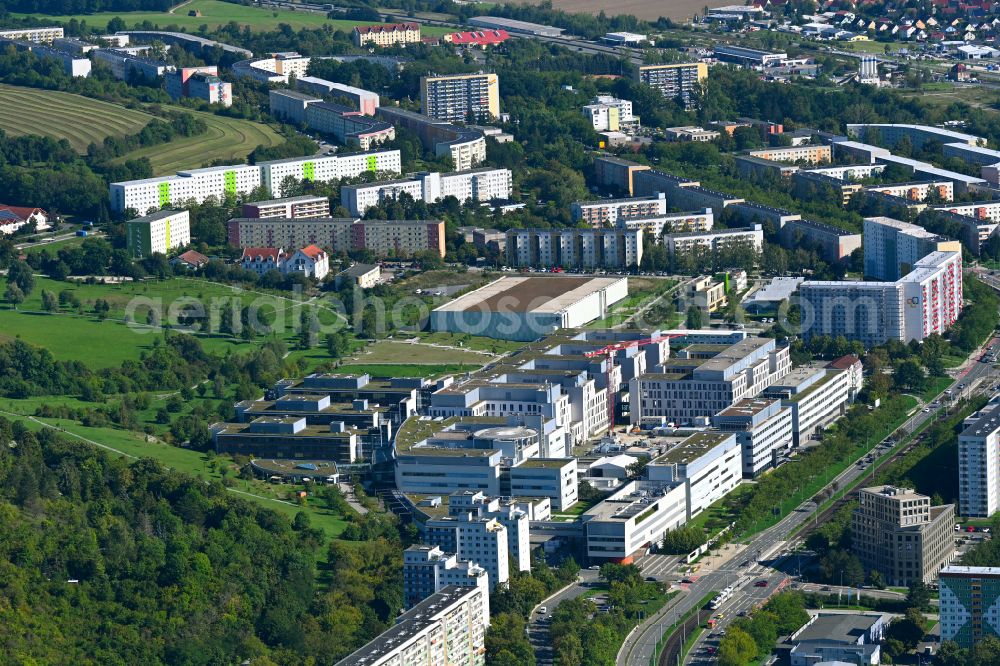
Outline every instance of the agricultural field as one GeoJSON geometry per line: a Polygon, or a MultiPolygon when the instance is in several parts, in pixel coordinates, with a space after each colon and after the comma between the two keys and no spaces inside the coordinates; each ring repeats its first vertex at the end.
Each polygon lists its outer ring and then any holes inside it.
{"type": "MultiPolygon", "coordinates": [[[[257,32],[273,31],[281,24],[289,24],[293,30],[316,28],[325,26],[347,31],[364,22],[348,20],[328,20],[323,13],[300,11],[263,9],[215,0],[193,0],[181,3],[168,12],[113,12],[47,16],[46,21],[64,23],[74,19],[85,22],[89,25],[105,26],[112,18],[120,17],[130,28],[147,21],[159,29],[179,28],[187,32],[195,32],[202,26],[214,29],[232,22],[248,27],[257,32]],[[193,17],[190,13],[200,13],[193,17]]],[[[431,36],[444,34],[452,31],[444,28],[426,27],[422,33],[431,36]]],[[[20,17],[29,16],[25,14],[11,14],[20,17]]]]}
{"type": "Polygon", "coordinates": [[[128,153],[116,161],[123,161],[146,157],[150,160],[155,175],[168,175],[180,170],[204,166],[217,159],[241,164],[258,145],[275,146],[283,142],[283,138],[268,125],[246,120],[224,117],[208,113],[188,110],[194,115],[202,119],[208,127],[206,132],[197,136],[177,138],[166,144],[142,148],[128,153]]]}
{"type": "MultiPolygon", "coordinates": [[[[56,359],[80,361],[93,368],[113,367],[128,359],[135,359],[160,336],[159,330],[145,326],[146,317],[151,307],[158,308],[164,321],[173,322],[181,305],[195,301],[202,303],[209,314],[238,300],[240,307],[254,304],[260,306],[263,319],[271,320],[275,335],[293,348],[297,340],[295,325],[299,316],[296,302],[287,298],[243,290],[214,283],[182,278],[115,285],[73,284],[36,277],[35,289],[17,310],[7,306],[0,308],[0,341],[19,338],[50,350],[56,359]],[[57,294],[65,289],[72,292],[80,302],[80,308],[60,308],[59,313],[48,313],[42,310],[41,293],[44,289],[57,294]],[[97,299],[107,300],[110,309],[103,321],[92,312],[97,299]],[[127,313],[135,324],[124,323],[127,313]]],[[[249,349],[252,343],[209,332],[198,334],[206,351],[222,354],[249,349]]],[[[310,367],[330,360],[323,349],[293,351],[294,360],[304,360],[310,367]]],[[[336,318],[332,311],[318,308],[321,324],[333,326],[336,318]]]]}
{"type": "Polygon", "coordinates": [[[5,101],[0,107],[0,128],[10,135],[39,134],[59,139],[67,139],[75,150],[84,153],[90,143],[100,143],[106,136],[135,134],[154,117],[146,113],[106,102],[69,93],[0,84],[0,97],[5,101]]]}

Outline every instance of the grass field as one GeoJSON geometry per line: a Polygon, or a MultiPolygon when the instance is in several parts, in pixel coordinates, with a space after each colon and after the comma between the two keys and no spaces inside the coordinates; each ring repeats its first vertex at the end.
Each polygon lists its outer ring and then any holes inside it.
{"type": "MultiPolygon", "coordinates": [[[[91,26],[105,26],[112,18],[121,17],[130,28],[147,21],[161,29],[180,28],[187,32],[195,32],[202,26],[214,29],[234,21],[242,26],[249,26],[253,31],[264,32],[274,30],[282,23],[290,25],[294,30],[327,26],[347,31],[364,22],[345,20],[328,20],[324,14],[304,11],[274,10],[249,7],[217,0],[195,0],[175,7],[174,13],[142,11],[136,12],[109,12],[101,13],[46,16],[46,22],[67,22],[73,19],[86,22],[91,26]],[[201,16],[188,16],[189,12],[200,12],[201,16]]],[[[426,35],[440,35],[452,31],[444,28],[426,27],[421,32],[426,35]]],[[[28,14],[11,14],[22,17],[28,14]]]]}
{"type": "Polygon", "coordinates": [[[436,377],[448,374],[459,374],[467,372],[473,372],[479,369],[482,365],[475,365],[455,363],[427,364],[379,364],[349,363],[337,367],[336,372],[350,374],[368,374],[374,377],[436,377]]]}
{"type": "Polygon", "coordinates": [[[68,93],[0,84],[0,97],[5,103],[0,106],[0,128],[12,135],[39,134],[59,139],[66,138],[77,152],[84,152],[90,143],[100,143],[105,137],[113,135],[121,136],[136,133],[154,117],[146,113],[106,102],[68,93]]]}
{"type": "MultiPolygon", "coordinates": [[[[35,289],[17,311],[7,306],[0,307],[0,341],[19,337],[36,345],[48,348],[56,359],[80,361],[94,368],[117,367],[123,360],[138,358],[142,351],[150,348],[160,331],[141,326],[128,326],[122,321],[130,308],[134,322],[143,322],[152,302],[170,322],[171,304],[183,304],[187,298],[202,302],[207,312],[238,299],[241,305],[257,304],[281,317],[274,319],[275,335],[293,346],[296,338],[292,325],[298,318],[294,302],[213,283],[182,278],[118,285],[74,284],[37,277],[35,289]],[[41,293],[44,289],[57,294],[64,290],[72,291],[81,302],[82,313],[63,309],[57,315],[42,311],[41,293]],[[108,301],[110,308],[107,319],[102,321],[92,314],[93,303],[99,298],[108,301]],[[137,298],[151,299],[137,304],[132,300],[137,298]]],[[[253,343],[233,339],[226,336],[205,334],[199,336],[206,350],[222,354],[231,351],[248,350],[253,343]]],[[[301,357],[311,365],[330,360],[322,349],[294,351],[295,358],[301,357]]],[[[333,314],[320,309],[321,324],[333,324],[333,314]]]]}
{"type": "Polygon", "coordinates": [[[491,360],[491,355],[482,353],[457,349],[448,349],[429,345],[385,340],[366,347],[361,353],[346,361],[350,363],[377,364],[475,364],[482,365],[491,360]]]}
{"type": "MultiPolygon", "coordinates": [[[[688,20],[695,14],[701,13],[706,5],[703,0],[672,0],[668,3],[661,0],[621,0],[614,2],[607,0],[552,0],[552,7],[572,13],[585,13],[596,14],[603,11],[609,16],[618,15],[633,15],[641,19],[654,20],[662,16],[677,20],[688,20]]],[[[507,4],[538,4],[537,1],[516,0],[507,4]]]]}
{"type": "Polygon", "coordinates": [[[202,119],[208,127],[207,132],[195,136],[176,139],[166,144],[144,148],[128,153],[117,160],[118,162],[145,157],[149,158],[155,175],[168,175],[182,169],[197,168],[208,164],[214,160],[224,160],[228,162],[243,162],[258,145],[270,147],[282,143],[282,137],[269,126],[260,123],[189,110],[194,115],[202,119]]]}

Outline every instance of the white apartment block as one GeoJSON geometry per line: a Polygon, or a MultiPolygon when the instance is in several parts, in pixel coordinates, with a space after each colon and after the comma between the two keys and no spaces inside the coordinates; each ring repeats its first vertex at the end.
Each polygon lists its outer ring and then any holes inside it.
{"type": "Polygon", "coordinates": [[[892,124],[864,123],[864,124],[847,124],[847,134],[849,138],[892,148],[905,137],[914,149],[919,150],[925,141],[936,141],[942,144],[961,143],[971,146],[986,146],[986,140],[977,136],[938,127],[910,124],[892,124]]]}
{"type": "Polygon", "coordinates": [[[164,210],[126,222],[126,247],[131,257],[136,258],[147,257],[157,253],[165,255],[172,249],[189,245],[191,241],[190,230],[190,217],[188,211],[164,210]]]}
{"type": "Polygon", "coordinates": [[[577,458],[534,458],[510,469],[510,494],[515,497],[550,497],[552,507],[557,511],[567,510],[578,501],[577,458]]]}
{"type": "Polygon", "coordinates": [[[332,180],[355,177],[367,171],[389,171],[398,173],[401,167],[399,150],[388,151],[304,158],[292,158],[252,165],[232,165],[180,171],[176,175],[112,183],[110,187],[110,208],[117,212],[132,209],[143,212],[169,205],[181,205],[192,200],[200,204],[210,197],[222,199],[228,195],[235,196],[246,194],[263,185],[276,196],[281,196],[281,185],[284,179],[290,176],[299,180],[332,180]]]}
{"type": "Polygon", "coordinates": [[[482,492],[464,491],[451,494],[449,498],[448,512],[450,517],[460,519],[496,519],[507,529],[507,539],[511,558],[510,565],[518,571],[527,572],[531,570],[530,522],[531,518],[525,502],[509,497],[501,498],[485,496],[482,492]]]}
{"type": "Polygon", "coordinates": [[[964,516],[987,518],[1000,510],[1000,403],[994,400],[975,415],[966,420],[958,441],[959,483],[959,513],[964,516]]]}
{"type": "Polygon", "coordinates": [[[865,217],[863,229],[864,274],[871,279],[891,281],[897,280],[910,270],[919,261],[932,252],[941,251],[954,251],[961,252],[961,243],[932,233],[922,227],[886,217],[865,217]]]}
{"type": "Polygon", "coordinates": [[[711,208],[706,208],[700,211],[669,213],[645,217],[619,218],[616,225],[620,228],[631,229],[642,229],[644,234],[660,241],[665,235],[675,233],[704,233],[712,230],[714,225],[714,214],[711,208]]]}
{"type": "Polygon", "coordinates": [[[460,561],[456,554],[443,552],[438,546],[414,545],[404,550],[403,574],[404,604],[406,608],[411,608],[430,596],[449,586],[478,588],[485,594],[488,604],[489,583],[487,571],[474,562],[460,561]]]}
{"type": "Polygon", "coordinates": [[[631,424],[639,424],[645,419],[664,419],[679,424],[689,424],[700,418],[708,418],[747,398],[754,398],[792,369],[788,346],[778,347],[775,340],[752,337],[732,345],[719,345],[719,352],[710,351],[712,356],[681,350],[675,358],[667,359],[654,370],[629,380],[631,424]]]}
{"type": "Polygon", "coordinates": [[[483,666],[485,662],[485,634],[490,622],[488,595],[478,587],[446,587],[397,617],[393,626],[334,666],[483,666]]]}
{"type": "Polygon", "coordinates": [[[598,95],[594,98],[593,103],[618,109],[619,119],[623,124],[638,123],[640,119],[633,115],[633,103],[629,100],[618,98],[608,95],[598,95]]]}
{"type": "Polygon", "coordinates": [[[867,192],[873,192],[917,202],[922,202],[935,195],[939,201],[949,202],[954,199],[954,183],[948,179],[940,181],[925,181],[868,186],[863,190],[867,192]]]}
{"type": "Polygon", "coordinates": [[[930,206],[934,210],[946,211],[948,212],[972,218],[980,223],[987,221],[995,223],[1000,221],[1000,201],[977,201],[975,202],[967,202],[942,204],[930,206]]]}
{"type": "Polygon", "coordinates": [[[452,195],[460,202],[473,201],[485,201],[510,198],[512,189],[512,173],[506,169],[473,169],[442,174],[435,172],[421,173],[409,178],[346,186],[341,187],[341,202],[355,215],[361,216],[371,207],[375,207],[384,201],[396,199],[404,192],[415,200],[433,203],[452,195]]]}
{"type": "Polygon", "coordinates": [[[571,214],[574,221],[584,220],[591,226],[596,228],[616,226],[622,219],[646,218],[666,215],[668,209],[665,193],[659,193],[654,196],[574,202],[571,206],[571,214]]]}
{"type": "Polygon", "coordinates": [[[682,483],[686,489],[687,521],[692,518],[734,489],[743,479],[742,448],[734,433],[700,432],[692,435],[663,454],[651,460],[646,469],[647,476],[650,481],[682,483]]]}
{"type": "Polygon", "coordinates": [[[424,525],[424,535],[429,544],[438,546],[447,551],[456,553],[459,559],[476,562],[486,570],[489,576],[489,584],[492,590],[508,581],[510,577],[510,547],[507,528],[497,518],[481,518],[470,512],[444,518],[428,520],[424,525]]]}
{"type": "Polygon", "coordinates": [[[830,162],[832,157],[831,147],[827,145],[802,145],[752,150],[748,152],[749,156],[777,162],[817,164],[830,162]]]}
{"type": "Polygon", "coordinates": [[[763,228],[760,224],[747,227],[700,232],[674,233],[662,236],[664,242],[671,257],[677,254],[682,254],[700,249],[715,251],[728,246],[744,244],[751,248],[758,254],[763,251],[763,228]]]}
{"type": "Polygon", "coordinates": [[[515,266],[581,268],[626,268],[639,266],[642,260],[643,248],[643,231],[639,229],[595,229],[566,228],[562,229],[512,229],[507,232],[506,249],[509,263],[515,266]]]}
{"type": "Polygon", "coordinates": [[[477,73],[439,76],[425,76],[421,78],[421,93],[422,113],[430,117],[451,122],[486,122],[499,116],[499,83],[496,73],[477,73]]]}
{"type": "Polygon", "coordinates": [[[248,202],[243,205],[243,217],[262,219],[279,218],[305,218],[330,217],[330,200],[324,196],[303,195],[303,196],[283,198],[253,202],[248,202]]]}
{"type": "Polygon", "coordinates": [[[849,405],[853,391],[852,374],[847,370],[802,367],[795,369],[777,381],[764,392],[766,397],[781,398],[783,406],[791,411],[792,421],[793,445],[797,448],[818,434],[827,426],[842,416],[849,405]]]}
{"type": "Polygon", "coordinates": [[[750,479],[755,478],[777,464],[779,454],[791,448],[793,443],[792,420],[792,413],[789,408],[783,407],[780,400],[760,397],[753,399],[745,399],[711,417],[713,426],[721,431],[734,433],[742,449],[742,477],[750,479]]]}
{"type": "Polygon", "coordinates": [[[322,95],[347,98],[363,115],[373,116],[380,103],[380,99],[377,93],[360,88],[311,76],[301,76],[296,79],[296,85],[299,89],[322,95]]]}
{"type": "Polygon", "coordinates": [[[933,333],[943,334],[958,319],[963,303],[961,254],[957,252],[934,252],[917,261],[910,273],[894,283],[850,281],[806,281],[799,286],[799,294],[803,312],[802,335],[807,338],[816,335],[844,336],[850,340],[857,340],[868,346],[878,345],[891,338],[906,342],[923,339],[933,333]]]}
{"type": "Polygon", "coordinates": [[[662,540],[667,532],[684,524],[687,520],[687,489],[685,483],[667,483],[644,480],[629,481],[616,492],[581,516],[586,542],[587,559],[599,561],[613,561],[625,564],[632,563],[642,548],[647,547],[662,540]]]}
{"type": "Polygon", "coordinates": [[[10,29],[0,29],[0,38],[4,38],[18,40],[41,43],[50,43],[54,40],[64,38],[64,29],[61,27],[38,27],[34,28],[10,29]]]}

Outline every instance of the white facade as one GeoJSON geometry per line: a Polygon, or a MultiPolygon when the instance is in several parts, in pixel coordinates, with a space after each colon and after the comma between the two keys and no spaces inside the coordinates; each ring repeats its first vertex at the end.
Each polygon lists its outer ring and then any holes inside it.
{"type": "Polygon", "coordinates": [[[743,468],[741,446],[734,433],[703,432],[694,434],[648,464],[646,472],[650,481],[681,482],[686,490],[687,520],[691,519],[732,490],[741,482],[743,468]]]}
{"type": "Polygon", "coordinates": [[[508,529],[497,518],[480,518],[471,513],[464,513],[453,517],[429,520],[423,525],[428,542],[456,554],[460,559],[476,562],[488,572],[491,589],[508,581],[510,576],[508,529]]]}
{"type": "Polygon", "coordinates": [[[706,208],[700,211],[677,213],[625,219],[619,218],[616,225],[620,228],[631,229],[642,229],[644,234],[662,242],[663,235],[678,232],[706,232],[711,231],[714,225],[714,215],[711,208],[706,208]]]}
{"type": "Polygon", "coordinates": [[[445,666],[483,666],[485,662],[485,634],[490,622],[488,595],[478,587],[448,587],[428,598],[397,618],[395,624],[370,642],[336,664],[336,666],[411,666],[422,665],[445,666]]]}
{"type": "Polygon", "coordinates": [[[769,397],[782,397],[782,405],[791,411],[793,442],[796,447],[800,446],[845,413],[852,394],[852,373],[847,370],[826,369],[803,367],[794,370],[769,388],[766,393],[769,397]]]}
{"type": "Polygon", "coordinates": [[[961,251],[960,241],[953,241],[934,234],[919,226],[885,217],[864,218],[864,231],[863,244],[865,268],[864,273],[869,278],[888,281],[897,280],[920,260],[933,251],[961,251]]]}
{"type": "Polygon", "coordinates": [[[449,496],[449,516],[459,519],[496,519],[507,529],[507,540],[511,556],[510,566],[518,571],[527,572],[531,571],[530,540],[530,517],[526,503],[510,498],[489,498],[480,492],[465,491],[458,493],[454,493],[449,496]]]}
{"type": "Polygon", "coordinates": [[[610,560],[626,564],[632,562],[641,549],[661,541],[667,532],[684,524],[687,519],[687,491],[684,483],[668,484],[650,481],[631,481],[599,504],[583,514],[581,519],[586,537],[587,557],[593,560],[610,560]]]}
{"type": "Polygon", "coordinates": [[[751,227],[730,229],[722,229],[713,231],[672,234],[667,234],[662,237],[670,255],[689,252],[697,248],[702,248],[714,251],[730,245],[746,244],[759,254],[763,249],[763,227],[758,224],[751,227]]]}
{"type": "Polygon", "coordinates": [[[232,165],[180,171],[176,175],[113,183],[110,186],[110,206],[113,211],[120,212],[131,208],[141,213],[168,205],[181,205],[190,200],[200,203],[211,197],[222,199],[228,195],[236,196],[248,193],[262,185],[267,186],[275,196],[281,196],[281,183],[288,175],[300,180],[332,180],[355,177],[367,171],[388,171],[399,172],[401,167],[399,150],[306,158],[294,158],[252,165],[232,165]]]}
{"type": "Polygon", "coordinates": [[[512,174],[508,169],[473,169],[442,174],[435,172],[418,174],[410,178],[341,187],[341,202],[355,215],[362,215],[371,207],[375,207],[384,201],[398,198],[401,193],[409,194],[414,200],[432,203],[452,195],[461,202],[470,201],[489,201],[495,199],[506,199],[511,196],[512,174]]]}
{"type": "Polygon", "coordinates": [[[666,215],[668,208],[665,193],[658,193],[654,196],[574,202],[571,207],[571,214],[574,221],[584,220],[596,228],[614,226],[624,219],[645,218],[666,215]]]}
{"type": "Polygon", "coordinates": [[[889,124],[868,123],[864,124],[847,124],[847,135],[852,139],[876,143],[890,147],[894,147],[897,143],[905,138],[909,141],[913,148],[919,150],[925,141],[936,141],[943,144],[956,143],[963,143],[970,146],[986,146],[986,140],[977,136],[937,127],[911,124],[889,124]]]}
{"type": "Polygon", "coordinates": [[[281,266],[281,271],[286,274],[293,273],[301,273],[318,281],[323,280],[329,273],[329,257],[327,253],[315,245],[311,245],[296,251],[284,259],[281,266]]]}
{"type": "Polygon", "coordinates": [[[960,435],[958,442],[959,472],[959,513],[964,516],[975,517],[990,517],[1000,509],[1000,403],[991,402],[972,418],[966,420],[966,427],[960,435]]]}
{"type": "Polygon", "coordinates": [[[479,588],[487,597],[490,590],[488,572],[474,562],[460,561],[456,554],[443,552],[438,546],[414,545],[404,550],[403,573],[404,601],[406,608],[411,608],[428,597],[450,586],[479,588]]]}
{"type": "Polygon", "coordinates": [[[507,232],[506,249],[509,263],[516,266],[580,268],[627,268],[641,265],[643,250],[643,229],[594,229],[566,228],[562,229],[512,229],[507,232]]]}
{"type": "Polygon", "coordinates": [[[515,497],[547,497],[551,499],[551,506],[557,511],[565,511],[578,501],[577,462],[576,458],[553,459],[532,459],[510,469],[511,495],[515,497]]]}
{"type": "Polygon", "coordinates": [[[792,410],[782,406],[780,400],[765,398],[743,400],[712,417],[712,425],[721,431],[734,433],[742,449],[742,473],[745,478],[755,478],[767,470],[773,467],[780,452],[790,449],[793,443],[792,420],[792,410]]]}
{"type": "Polygon", "coordinates": [[[64,29],[61,27],[38,27],[34,28],[12,29],[0,29],[0,37],[4,38],[22,40],[33,42],[50,43],[54,40],[64,38],[64,29]]]}
{"type": "Polygon", "coordinates": [[[156,253],[165,255],[172,249],[191,244],[189,211],[164,211],[126,221],[126,245],[131,257],[146,257],[156,253]]]}

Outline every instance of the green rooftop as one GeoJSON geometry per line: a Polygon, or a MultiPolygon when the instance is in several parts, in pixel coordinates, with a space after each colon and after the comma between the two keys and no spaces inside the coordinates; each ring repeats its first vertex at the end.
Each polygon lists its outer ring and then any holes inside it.
{"type": "Polygon", "coordinates": [[[724,441],[732,437],[731,433],[704,432],[691,435],[673,448],[652,461],[653,463],[668,464],[686,464],[690,463],[724,441]]]}
{"type": "MultiPolygon", "coordinates": [[[[414,449],[415,445],[458,423],[478,423],[490,425],[503,425],[506,420],[496,417],[479,417],[466,416],[462,417],[451,417],[442,420],[428,419],[417,417],[409,417],[396,432],[395,445],[397,452],[437,454],[442,455],[449,455],[448,449],[433,448],[429,447],[423,450],[414,449]]],[[[461,455],[475,452],[475,450],[467,449],[453,449],[457,452],[451,455],[461,455]]],[[[476,455],[481,455],[489,451],[482,451],[476,455]]]]}
{"type": "Polygon", "coordinates": [[[833,379],[837,373],[831,372],[826,372],[825,376],[807,388],[803,391],[790,396],[787,402],[797,403],[804,399],[818,390],[833,379]]]}
{"type": "Polygon", "coordinates": [[[537,468],[560,469],[570,463],[574,459],[570,458],[533,458],[527,460],[516,468],[537,468]]]}

